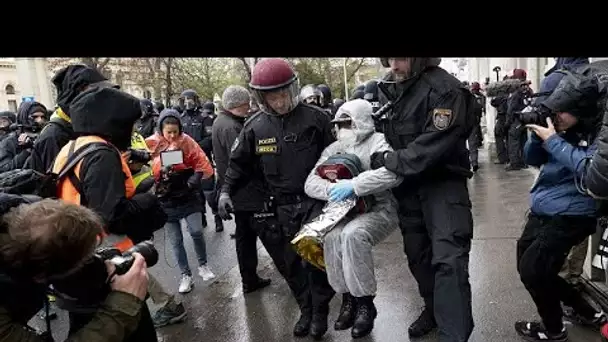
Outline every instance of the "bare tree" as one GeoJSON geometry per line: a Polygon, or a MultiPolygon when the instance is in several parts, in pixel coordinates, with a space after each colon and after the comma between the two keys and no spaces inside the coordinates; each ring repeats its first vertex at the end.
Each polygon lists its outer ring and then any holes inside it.
{"type": "Polygon", "coordinates": [[[101,71],[107,66],[111,59],[112,58],[91,57],[82,57],[81,59],[80,57],[80,62],[93,68],[95,68],[101,71]]]}
{"type": "Polygon", "coordinates": [[[253,63],[251,66],[246,57],[239,57],[236,59],[239,59],[242,63],[244,68],[245,74],[245,80],[248,84],[251,80],[252,70],[252,67],[256,65],[259,59],[259,57],[253,57],[253,63]]]}

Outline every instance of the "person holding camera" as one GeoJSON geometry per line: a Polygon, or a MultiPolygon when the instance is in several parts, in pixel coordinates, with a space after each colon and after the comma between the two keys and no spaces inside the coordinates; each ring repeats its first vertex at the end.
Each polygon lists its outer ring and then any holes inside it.
{"type": "Polygon", "coordinates": [[[558,275],[570,250],[596,231],[597,221],[597,210],[595,200],[581,189],[580,183],[585,171],[585,162],[595,153],[598,118],[597,103],[599,96],[594,78],[572,74],[568,74],[535,113],[528,113],[528,117],[522,117],[522,121],[529,122],[526,126],[532,133],[524,148],[525,162],[529,165],[541,168],[539,176],[530,191],[530,211],[522,234],[517,243],[517,268],[521,279],[536,305],[542,322],[522,321],[514,323],[517,333],[529,341],[565,341],[569,338],[562,320],[564,315],[561,303],[572,308],[571,318],[584,325],[600,326],[607,318],[588,304],[574,286],[558,275]]]}
{"type": "Polygon", "coordinates": [[[0,142],[0,172],[23,168],[27,159],[30,155],[33,145],[38,133],[44,125],[47,108],[38,102],[32,101],[27,102],[22,102],[18,110],[16,120],[16,125],[10,125],[9,130],[13,132],[0,142]]]}
{"type": "Polygon", "coordinates": [[[152,168],[156,184],[156,195],[160,197],[160,204],[169,217],[165,225],[182,275],[178,289],[179,293],[186,293],[191,291],[194,284],[184,244],[180,221],[184,219],[193,242],[199,265],[198,274],[206,281],[215,278],[207,263],[207,252],[203,232],[202,219],[204,203],[198,193],[201,185],[201,179],[208,179],[213,176],[214,172],[208,157],[196,141],[183,131],[182,121],[178,112],[172,109],[165,109],[160,115],[156,133],[146,139],[146,144],[151,151],[152,159],[152,168]],[[163,158],[163,152],[180,151],[181,159],[175,163],[168,164],[163,158]]]}
{"type": "MultiPolygon", "coordinates": [[[[72,101],[70,108],[72,127],[78,138],[69,142],[61,149],[54,163],[52,171],[58,174],[62,168],[82,153],[88,151],[65,178],[58,180],[58,190],[57,197],[67,202],[84,206],[91,209],[101,216],[104,223],[103,246],[112,246],[123,252],[132,247],[134,241],[142,241],[150,238],[155,230],[160,229],[165,223],[167,218],[155,196],[149,193],[136,194],[133,178],[128,163],[121,157],[121,152],[130,148],[132,129],[136,121],[141,115],[141,107],[138,99],[117,89],[95,87],[80,94],[72,101]]],[[[148,310],[144,303],[144,312],[133,341],[156,341],[156,333],[148,310]]],[[[67,308],[70,313],[70,329],[71,333],[88,323],[93,317],[92,312],[83,312],[67,308]]],[[[82,279],[74,279],[75,284],[82,282],[77,289],[68,289],[82,294],[87,287],[87,277],[83,275],[82,279]]],[[[81,301],[87,301],[88,295],[83,298],[78,295],[71,295],[81,301]]],[[[58,301],[59,307],[63,305],[58,301]]]]}
{"type": "MultiPolygon", "coordinates": [[[[62,280],[81,269],[93,255],[98,243],[98,235],[102,233],[104,224],[102,219],[90,209],[62,201],[5,194],[0,194],[0,266],[0,340],[38,342],[52,341],[51,331],[40,334],[26,324],[45,304],[48,286],[54,282],[62,280]]],[[[146,295],[147,281],[146,262],[140,254],[134,254],[135,260],[129,271],[123,275],[109,276],[114,273],[113,265],[107,264],[104,277],[109,284],[110,292],[92,315],[92,320],[72,332],[66,341],[75,342],[95,341],[102,342],[125,342],[137,327],[142,315],[143,303],[146,295]]],[[[47,329],[51,328],[48,320],[47,329]]]]}

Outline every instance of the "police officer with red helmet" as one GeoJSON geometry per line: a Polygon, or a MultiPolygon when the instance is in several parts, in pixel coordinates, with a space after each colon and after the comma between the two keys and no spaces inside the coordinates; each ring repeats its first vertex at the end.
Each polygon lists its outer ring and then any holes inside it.
{"type": "Polygon", "coordinates": [[[246,122],[239,136],[233,145],[229,163],[219,197],[218,210],[222,218],[229,219],[232,210],[231,193],[260,173],[270,198],[263,213],[254,215],[254,226],[263,240],[272,242],[265,245],[277,268],[286,280],[300,307],[301,315],[293,330],[295,336],[311,335],[318,340],[326,333],[329,302],[335,293],[327,281],[326,273],[309,264],[305,264],[291,246],[290,242],[302,225],[322,203],[307,197],[304,192],[305,180],[326,147],[335,141],[332,131],[329,116],[317,107],[298,102],[297,75],[285,59],[269,58],[260,61],[253,67],[250,88],[261,110],[246,122]]]}

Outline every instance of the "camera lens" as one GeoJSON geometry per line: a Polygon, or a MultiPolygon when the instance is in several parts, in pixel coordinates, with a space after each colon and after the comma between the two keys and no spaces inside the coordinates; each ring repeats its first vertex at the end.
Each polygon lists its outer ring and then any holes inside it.
{"type": "Polygon", "coordinates": [[[158,252],[151,241],[144,241],[139,243],[132,247],[123,254],[123,256],[130,256],[134,253],[140,253],[145,260],[148,267],[154,266],[158,261],[159,257],[158,252]]]}

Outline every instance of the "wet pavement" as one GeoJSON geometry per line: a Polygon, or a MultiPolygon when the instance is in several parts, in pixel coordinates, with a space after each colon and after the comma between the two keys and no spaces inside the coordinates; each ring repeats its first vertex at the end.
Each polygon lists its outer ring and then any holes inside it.
{"type": "MultiPolygon", "coordinates": [[[[528,208],[527,193],[537,173],[531,169],[506,173],[502,166],[490,164],[484,151],[480,151],[481,168],[469,183],[475,223],[475,229],[470,260],[470,269],[475,329],[470,342],[508,342],[520,340],[513,330],[513,323],[520,319],[533,319],[537,317],[533,303],[518,278],[515,266],[515,246],[522,229],[523,219],[528,208]]],[[[259,249],[259,275],[273,280],[271,286],[246,296],[242,293],[233,240],[228,236],[234,229],[233,223],[229,221],[224,232],[214,232],[212,216],[207,214],[210,225],[205,232],[210,267],[217,277],[205,283],[196,275],[194,291],[181,297],[188,311],[188,320],[183,323],[158,329],[159,340],[165,342],[190,341],[221,342],[239,342],[312,341],[311,337],[294,339],[291,332],[299,314],[295,301],[291,296],[288,287],[274,267],[263,247],[259,249]]],[[[373,334],[359,341],[408,341],[407,328],[417,317],[423,305],[417,291],[417,285],[408,268],[403,251],[401,234],[397,231],[374,249],[378,282],[378,294],[375,301],[379,312],[373,334]]],[[[155,237],[161,256],[159,263],[151,270],[171,292],[176,292],[180,273],[164,234],[161,230],[155,237]]],[[[330,328],[323,341],[351,341],[350,331],[334,331],[332,327],[340,305],[338,297],[331,303],[330,328]]],[[[569,325],[570,341],[600,341],[597,333],[569,325]]],[[[60,312],[60,319],[53,321],[54,334],[60,341],[65,334],[65,314],[60,312]]],[[[190,238],[185,237],[186,245],[193,271],[196,261],[190,238]]],[[[437,341],[436,335],[432,335],[415,341],[437,341]]]]}

